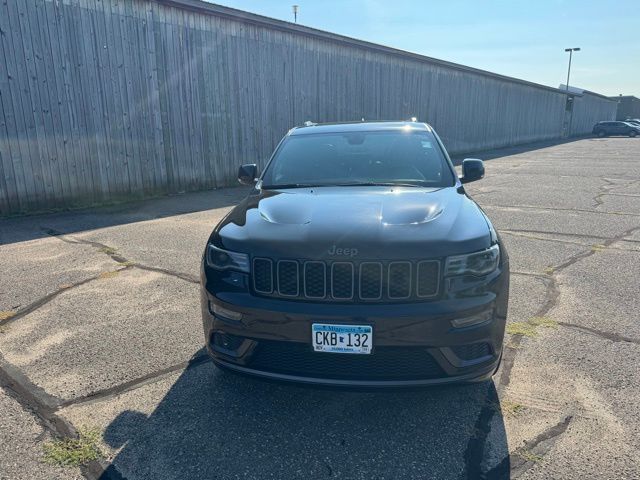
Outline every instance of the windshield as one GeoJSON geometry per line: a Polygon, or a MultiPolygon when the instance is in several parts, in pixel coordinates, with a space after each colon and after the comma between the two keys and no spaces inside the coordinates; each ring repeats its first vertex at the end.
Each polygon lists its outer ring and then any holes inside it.
{"type": "Polygon", "coordinates": [[[453,186],[455,182],[454,175],[432,133],[425,131],[393,131],[329,133],[296,135],[287,137],[276,153],[264,174],[262,188],[289,188],[315,186],[354,185],[397,185],[438,187],[453,186]]]}

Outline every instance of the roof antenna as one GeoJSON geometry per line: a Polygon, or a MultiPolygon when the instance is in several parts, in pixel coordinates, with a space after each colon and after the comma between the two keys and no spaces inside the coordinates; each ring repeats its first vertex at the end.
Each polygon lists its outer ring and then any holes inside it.
{"type": "Polygon", "coordinates": [[[363,118],[362,116],[361,121],[364,122],[365,120],[364,116],[363,118]]]}
{"type": "Polygon", "coordinates": [[[415,122],[413,123],[417,122],[417,117],[411,117],[411,122],[415,122]]]}

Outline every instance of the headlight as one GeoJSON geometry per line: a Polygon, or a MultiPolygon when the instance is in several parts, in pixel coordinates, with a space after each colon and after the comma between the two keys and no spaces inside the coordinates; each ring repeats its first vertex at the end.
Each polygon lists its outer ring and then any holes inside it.
{"type": "Polygon", "coordinates": [[[207,248],[206,260],[208,265],[213,268],[221,270],[230,269],[239,271],[249,273],[249,256],[246,254],[224,250],[209,244],[207,248]]]}
{"type": "Polygon", "coordinates": [[[499,246],[496,244],[486,250],[465,255],[454,256],[448,257],[446,261],[445,276],[468,275],[474,275],[479,276],[488,274],[492,272],[498,267],[499,259],[499,246]]]}

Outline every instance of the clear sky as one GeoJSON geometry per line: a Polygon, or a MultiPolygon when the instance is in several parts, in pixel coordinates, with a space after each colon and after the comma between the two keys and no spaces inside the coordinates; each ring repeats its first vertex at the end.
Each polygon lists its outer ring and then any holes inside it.
{"type": "Polygon", "coordinates": [[[218,0],[212,2],[283,20],[293,21],[292,4],[299,4],[298,23],[308,26],[421,54],[555,87],[566,81],[568,54],[563,51],[568,47],[579,47],[583,50],[574,54],[570,85],[608,95],[622,94],[640,96],[640,0],[579,1],[573,0],[290,0],[218,0]]]}

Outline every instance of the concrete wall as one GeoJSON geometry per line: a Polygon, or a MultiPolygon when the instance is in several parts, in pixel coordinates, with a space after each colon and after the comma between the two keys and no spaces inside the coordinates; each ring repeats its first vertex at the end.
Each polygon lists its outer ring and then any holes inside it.
{"type": "MultiPolygon", "coordinates": [[[[0,3],[0,101],[0,214],[91,204],[235,184],[236,168],[240,163],[265,162],[278,140],[289,128],[306,120],[326,121],[418,118],[434,125],[453,154],[561,137],[565,116],[566,94],[559,90],[243,12],[191,0],[14,0],[0,3]]],[[[616,104],[605,99],[584,97],[575,104],[572,133],[588,133],[594,120],[613,119],[616,104]]]]}

